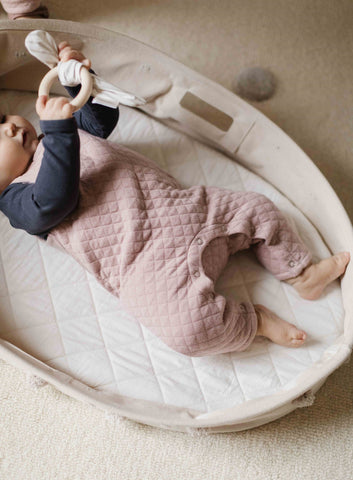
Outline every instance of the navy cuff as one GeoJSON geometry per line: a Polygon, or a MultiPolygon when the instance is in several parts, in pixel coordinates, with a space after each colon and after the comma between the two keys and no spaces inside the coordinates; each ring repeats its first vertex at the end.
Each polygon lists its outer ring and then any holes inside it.
{"type": "Polygon", "coordinates": [[[40,126],[41,130],[44,134],[55,133],[72,133],[77,130],[77,126],[76,119],[73,117],[67,119],[53,120],[40,120],[40,126]]]}

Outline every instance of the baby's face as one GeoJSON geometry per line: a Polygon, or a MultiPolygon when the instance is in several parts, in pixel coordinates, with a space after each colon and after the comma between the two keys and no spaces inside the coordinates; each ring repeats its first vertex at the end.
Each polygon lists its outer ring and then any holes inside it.
{"type": "Polygon", "coordinates": [[[32,124],[23,117],[16,115],[6,115],[0,125],[0,170],[10,178],[10,182],[18,176],[24,173],[38,145],[38,140],[36,132],[32,124]]]}

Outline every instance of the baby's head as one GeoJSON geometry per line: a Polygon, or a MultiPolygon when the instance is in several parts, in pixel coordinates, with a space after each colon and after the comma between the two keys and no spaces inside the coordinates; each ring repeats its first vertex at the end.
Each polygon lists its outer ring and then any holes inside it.
{"type": "Polygon", "coordinates": [[[16,115],[7,115],[2,117],[0,125],[0,193],[17,177],[23,174],[26,170],[38,145],[38,140],[36,132],[32,124],[23,117],[16,115]]]}

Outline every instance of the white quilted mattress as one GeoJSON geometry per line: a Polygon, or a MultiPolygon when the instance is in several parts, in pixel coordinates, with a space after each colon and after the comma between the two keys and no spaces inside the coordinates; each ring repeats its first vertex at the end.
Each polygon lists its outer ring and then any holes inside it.
{"type": "MultiPolygon", "coordinates": [[[[260,266],[250,252],[237,255],[232,258],[217,284],[218,291],[240,300],[248,300],[265,305],[287,320],[306,330],[309,339],[301,349],[290,349],[273,344],[263,338],[257,339],[247,352],[197,358],[190,358],[174,352],[122,310],[119,300],[108,293],[72,259],[26,233],[11,228],[7,219],[0,214],[0,297],[0,336],[50,366],[113,398],[118,395],[186,408],[203,413],[222,409],[288,389],[308,367],[319,361],[325,351],[343,332],[343,311],[339,282],[332,284],[321,299],[313,302],[302,300],[291,287],[275,279],[260,266]]],[[[329,255],[329,251],[315,229],[291,203],[268,183],[220,153],[167,127],[132,109],[121,108],[120,122],[110,138],[150,157],[176,177],[185,187],[197,184],[215,185],[235,190],[251,190],[265,194],[294,220],[301,236],[312,250],[315,258],[323,258],[329,255]]],[[[35,96],[29,94],[3,92],[0,97],[0,109],[6,112],[19,113],[31,120],[37,128],[39,124],[33,109],[35,96]]]]}

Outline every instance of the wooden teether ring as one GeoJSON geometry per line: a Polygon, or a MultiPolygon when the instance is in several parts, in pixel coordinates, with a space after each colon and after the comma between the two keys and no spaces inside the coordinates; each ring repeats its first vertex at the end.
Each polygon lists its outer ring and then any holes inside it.
{"type": "MultiPolygon", "coordinates": [[[[89,71],[83,66],[80,70],[81,83],[81,87],[80,91],[76,97],[72,99],[70,103],[75,109],[75,111],[80,109],[87,101],[91,95],[92,89],[93,80],[91,75],[89,71]]],[[[44,76],[40,84],[38,92],[38,96],[45,95],[49,97],[49,93],[52,86],[55,81],[58,77],[58,67],[54,67],[44,76]]]]}

